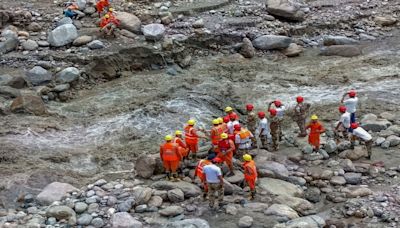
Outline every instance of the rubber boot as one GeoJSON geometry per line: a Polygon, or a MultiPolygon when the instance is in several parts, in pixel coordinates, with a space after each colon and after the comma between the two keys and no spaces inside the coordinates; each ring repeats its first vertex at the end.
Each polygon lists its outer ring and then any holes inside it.
{"type": "Polygon", "coordinates": [[[256,194],[255,190],[251,190],[249,199],[252,200],[256,199],[255,198],[255,194],[256,194]]]}
{"type": "Polygon", "coordinates": [[[171,180],[171,176],[170,172],[166,172],[166,180],[171,180]]]}
{"type": "Polygon", "coordinates": [[[180,180],[178,174],[176,173],[172,173],[172,176],[173,180],[172,181],[176,182],[180,180]]]}

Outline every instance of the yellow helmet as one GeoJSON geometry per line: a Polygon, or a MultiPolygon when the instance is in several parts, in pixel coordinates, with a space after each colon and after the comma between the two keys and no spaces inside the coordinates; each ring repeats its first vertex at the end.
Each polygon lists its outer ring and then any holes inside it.
{"type": "Polygon", "coordinates": [[[220,117],[217,119],[220,125],[221,124],[223,123],[223,119],[224,118],[220,117]]]}
{"type": "Polygon", "coordinates": [[[225,108],[225,112],[228,112],[233,111],[233,108],[229,106],[225,108]]]}
{"type": "Polygon", "coordinates": [[[222,133],[220,137],[222,138],[220,139],[227,139],[228,138],[228,134],[224,133],[222,133]]]}
{"type": "Polygon", "coordinates": [[[176,130],[175,133],[175,135],[182,135],[182,131],[178,130],[176,130]]]}
{"type": "Polygon", "coordinates": [[[252,156],[248,154],[244,154],[243,156],[243,160],[246,161],[251,161],[252,160],[252,156]]]}
{"type": "Polygon", "coordinates": [[[107,18],[111,17],[107,14],[103,17],[107,18]]]}
{"type": "Polygon", "coordinates": [[[113,8],[109,8],[109,11],[112,12],[113,12],[113,8]]]}
{"type": "Polygon", "coordinates": [[[191,119],[186,123],[189,125],[195,125],[196,121],[192,119],[191,119]]]}
{"type": "Polygon", "coordinates": [[[314,115],[311,116],[311,120],[318,120],[318,116],[314,114],[314,115]]]}
{"type": "Polygon", "coordinates": [[[171,141],[173,137],[170,135],[166,135],[165,138],[166,141],[171,141]]]}
{"type": "Polygon", "coordinates": [[[219,124],[219,120],[217,119],[213,119],[212,122],[213,125],[218,125],[219,124]]]}

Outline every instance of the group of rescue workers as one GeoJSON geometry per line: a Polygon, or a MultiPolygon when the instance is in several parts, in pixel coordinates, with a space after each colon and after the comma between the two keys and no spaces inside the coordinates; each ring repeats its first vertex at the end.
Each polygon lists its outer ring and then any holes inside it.
{"type": "MultiPolygon", "coordinates": [[[[109,0],[97,0],[96,3],[96,10],[100,19],[99,25],[100,29],[101,30],[99,31],[108,36],[113,35],[115,36],[114,30],[120,25],[120,21],[115,16],[113,8],[112,8],[109,0]]],[[[66,3],[66,7],[67,7],[64,11],[64,15],[71,18],[72,19],[79,19],[79,18],[84,16],[85,14],[84,13],[80,11],[78,4],[73,1],[71,2],[66,3]]]]}
{"type": "MultiPolygon", "coordinates": [[[[177,129],[175,136],[169,135],[165,136],[165,142],[160,147],[160,157],[164,166],[168,180],[179,181],[178,171],[181,162],[189,159],[197,161],[199,138],[209,138],[213,147],[208,151],[207,159],[198,160],[194,176],[199,178],[202,183],[204,191],[203,195],[204,199],[208,196],[211,208],[215,208],[215,192],[219,193],[217,203],[223,199],[224,192],[223,187],[223,175],[220,167],[224,162],[229,170],[227,177],[234,175],[233,158],[243,159],[242,169],[245,180],[250,189],[250,199],[254,199],[256,191],[257,169],[253,160],[251,149],[258,148],[257,137],[261,143],[261,148],[271,151],[277,151],[282,137],[282,123],[286,109],[280,100],[276,100],[269,103],[268,108],[269,118],[266,117],[266,113],[261,111],[256,114],[253,104],[246,104],[247,115],[246,128],[241,123],[239,117],[230,106],[225,108],[226,116],[212,120],[212,128],[208,131],[195,127],[196,121],[192,119],[188,121],[183,132],[177,129]]],[[[365,143],[368,151],[369,160],[371,156],[372,136],[356,122],[356,111],[358,100],[355,90],[351,90],[343,96],[339,110],[341,117],[335,127],[335,137],[338,143],[341,138],[351,141],[353,148],[357,139],[365,143]]],[[[311,121],[306,123],[307,118],[311,105],[305,102],[303,97],[299,96],[295,99],[297,103],[294,109],[294,114],[293,118],[299,127],[298,137],[306,137],[308,132],[308,142],[313,148],[314,153],[320,150],[320,136],[326,130],[315,114],[311,116],[311,121]]]]}

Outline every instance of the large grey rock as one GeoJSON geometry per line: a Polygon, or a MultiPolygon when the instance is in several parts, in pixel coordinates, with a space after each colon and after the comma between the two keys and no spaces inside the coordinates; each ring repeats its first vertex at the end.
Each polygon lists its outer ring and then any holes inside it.
{"type": "Polygon", "coordinates": [[[120,27],[123,29],[125,29],[131,32],[135,32],[136,33],[140,31],[141,29],[141,22],[139,18],[132,14],[125,12],[117,12],[116,16],[120,21],[120,27]]]}
{"type": "Polygon", "coordinates": [[[274,199],[274,202],[287,205],[292,208],[298,212],[303,213],[304,211],[311,210],[314,208],[314,205],[310,202],[302,198],[295,197],[286,195],[280,195],[274,199]]]}
{"type": "Polygon", "coordinates": [[[13,113],[26,113],[35,115],[39,116],[43,116],[48,114],[46,107],[43,101],[40,97],[31,95],[22,95],[13,100],[10,109],[13,113]]]}
{"type": "Polygon", "coordinates": [[[13,76],[6,74],[4,75],[0,75],[0,86],[9,86],[18,89],[24,88],[26,84],[26,83],[25,79],[21,76],[13,76]]]}
{"type": "Polygon", "coordinates": [[[252,43],[255,48],[263,50],[282,49],[289,47],[289,46],[292,41],[292,39],[290,37],[274,35],[263,35],[254,39],[252,43]]]}
{"type": "Polygon", "coordinates": [[[350,187],[347,189],[346,196],[348,198],[364,197],[370,195],[374,194],[374,192],[368,188],[364,187],[354,186],[355,187],[350,187]]]}
{"type": "Polygon", "coordinates": [[[154,188],[160,190],[170,190],[178,188],[182,190],[184,192],[185,198],[188,198],[195,197],[201,194],[201,189],[197,186],[193,184],[183,181],[176,182],[162,181],[157,181],[159,182],[154,182],[151,186],[151,188],[154,188]]]}
{"type": "Polygon", "coordinates": [[[142,228],[143,226],[141,222],[132,217],[129,213],[125,212],[120,212],[113,214],[113,216],[111,218],[111,226],[114,228],[142,228]]]}
{"type": "Polygon", "coordinates": [[[374,114],[370,114],[372,113],[368,114],[367,114],[362,118],[361,123],[361,127],[365,129],[366,131],[379,132],[388,128],[391,124],[391,122],[385,119],[380,119],[374,114]]]}
{"type": "Polygon", "coordinates": [[[252,226],[253,222],[253,218],[249,216],[244,216],[240,218],[238,224],[239,228],[247,228],[252,226]]]}
{"type": "Polygon", "coordinates": [[[267,215],[274,215],[284,217],[286,217],[290,219],[294,219],[299,217],[299,216],[296,211],[292,209],[292,208],[284,204],[272,204],[264,213],[267,215]]]}
{"type": "Polygon", "coordinates": [[[363,174],[359,173],[347,172],[349,173],[345,173],[344,176],[345,179],[347,184],[351,184],[355,185],[360,184],[362,175],[363,174]]]}
{"type": "Polygon", "coordinates": [[[21,43],[21,47],[22,46],[24,50],[32,51],[37,49],[39,46],[36,41],[28,39],[29,40],[24,41],[26,42],[21,43]]]}
{"type": "Polygon", "coordinates": [[[41,205],[50,205],[51,203],[55,201],[59,201],[70,192],[78,191],[78,189],[68,183],[54,182],[45,187],[37,196],[36,199],[41,205]]]}
{"type": "Polygon", "coordinates": [[[149,24],[144,26],[143,25],[142,31],[144,35],[147,40],[156,41],[161,40],[164,36],[165,32],[165,28],[163,24],[149,24]]]}
{"type": "Polygon", "coordinates": [[[167,194],[168,194],[168,198],[170,202],[175,203],[181,202],[184,201],[184,194],[182,190],[178,189],[172,189],[174,190],[169,190],[167,194]]]}
{"type": "Polygon", "coordinates": [[[266,7],[267,11],[271,14],[275,16],[282,17],[287,19],[296,21],[300,21],[304,20],[305,14],[301,9],[299,4],[292,0],[267,0],[266,7]]]}
{"type": "Polygon", "coordinates": [[[307,216],[294,219],[287,222],[285,228],[321,228],[325,226],[325,220],[319,216],[315,215],[309,215],[311,216],[307,216]]]}
{"type": "Polygon", "coordinates": [[[79,78],[80,73],[79,69],[78,69],[74,67],[70,67],[63,69],[63,70],[56,74],[56,81],[60,83],[69,83],[75,81],[79,78]]]}
{"type": "Polygon", "coordinates": [[[138,176],[144,178],[149,178],[153,175],[156,168],[156,160],[154,156],[152,156],[145,154],[141,154],[137,159],[135,165],[135,169],[138,176]]]}
{"type": "Polygon", "coordinates": [[[392,16],[376,16],[374,19],[375,23],[382,26],[389,26],[394,25],[397,21],[397,19],[392,16]]]}
{"type": "Polygon", "coordinates": [[[66,206],[52,206],[47,209],[46,214],[47,217],[53,217],[57,219],[57,220],[61,220],[63,219],[67,220],[69,225],[75,225],[76,223],[76,213],[70,207],[66,206]]]}
{"type": "Polygon", "coordinates": [[[273,177],[286,180],[288,178],[289,174],[289,172],[286,167],[282,164],[277,162],[271,161],[265,161],[261,163],[257,163],[257,166],[258,170],[267,170],[273,174],[273,177]]]}
{"type": "Polygon", "coordinates": [[[34,86],[43,85],[49,83],[52,79],[52,75],[50,72],[43,68],[39,66],[36,66],[34,67],[26,73],[26,80],[32,84],[34,86]]]}
{"type": "Polygon", "coordinates": [[[184,211],[184,209],[182,207],[178,206],[171,206],[167,207],[159,211],[159,213],[160,215],[168,217],[175,216],[182,214],[184,211]]]}
{"type": "Polygon", "coordinates": [[[285,181],[277,179],[269,178],[260,178],[259,181],[259,187],[268,192],[275,195],[299,196],[303,196],[303,190],[299,187],[295,185],[285,181]]]}
{"type": "Polygon", "coordinates": [[[93,40],[92,36],[84,35],[82,36],[80,36],[74,40],[72,44],[75,46],[81,46],[86,44],[92,41],[93,40]]]}
{"type": "Polygon", "coordinates": [[[195,218],[191,219],[186,219],[178,221],[170,222],[164,225],[163,228],[210,228],[210,226],[207,221],[199,218],[195,218]]]}
{"type": "Polygon", "coordinates": [[[334,176],[330,179],[330,183],[334,185],[345,185],[346,183],[346,181],[344,177],[342,176],[334,176]]]}
{"type": "Polygon", "coordinates": [[[337,151],[337,146],[335,141],[333,140],[328,140],[324,146],[325,151],[329,154],[337,151]]]}
{"type": "Polygon", "coordinates": [[[78,37],[78,33],[76,27],[72,24],[65,24],[56,28],[49,33],[48,38],[48,42],[49,42],[51,46],[58,47],[64,46],[71,43],[78,37]]]}
{"type": "Polygon", "coordinates": [[[398,146],[400,143],[400,137],[399,137],[395,135],[392,135],[390,136],[385,140],[389,142],[390,147],[398,146]]]}
{"type": "Polygon", "coordinates": [[[90,214],[86,214],[87,213],[80,215],[81,216],[77,219],[77,223],[78,225],[82,225],[86,226],[90,224],[93,218],[90,214]]]}
{"type": "Polygon", "coordinates": [[[89,207],[88,206],[86,203],[82,202],[77,202],[74,207],[76,213],[81,213],[85,211],[87,211],[85,210],[89,207]]]}
{"type": "Polygon", "coordinates": [[[73,20],[69,17],[64,17],[60,19],[57,23],[57,27],[60,26],[67,24],[73,24],[73,20]]]}
{"type": "Polygon", "coordinates": [[[356,146],[354,149],[346,150],[340,153],[338,157],[345,158],[352,160],[352,161],[357,160],[361,158],[365,157],[369,154],[364,146],[356,146]]]}
{"type": "Polygon", "coordinates": [[[227,181],[232,184],[238,184],[243,182],[244,181],[244,177],[243,173],[237,170],[235,170],[234,173],[234,175],[229,177],[225,177],[226,181],[227,181]]]}
{"type": "Polygon", "coordinates": [[[325,46],[338,45],[354,45],[359,44],[359,41],[355,40],[351,38],[349,38],[345,36],[325,36],[323,39],[323,43],[325,46]]]}
{"type": "Polygon", "coordinates": [[[320,202],[321,198],[321,190],[319,188],[315,187],[310,187],[306,189],[305,194],[305,199],[306,199],[311,202],[314,203],[320,202]]]}
{"type": "Polygon", "coordinates": [[[0,86],[0,95],[1,97],[10,98],[15,98],[19,96],[21,96],[21,94],[19,90],[11,87],[9,86],[0,86]]]}
{"type": "Polygon", "coordinates": [[[351,57],[358,56],[362,54],[361,48],[355,45],[332,45],[334,46],[322,47],[320,50],[320,55],[325,56],[334,56],[351,57]]]}
{"type": "Polygon", "coordinates": [[[136,202],[135,201],[135,205],[139,205],[146,204],[150,199],[152,195],[152,189],[148,187],[144,187],[138,186],[139,187],[135,187],[131,190],[133,190],[133,194],[136,202]]]}
{"type": "Polygon", "coordinates": [[[240,54],[242,55],[246,58],[251,58],[255,56],[255,48],[254,48],[252,43],[248,38],[244,38],[242,42],[242,45],[240,50],[240,54]]]}
{"type": "Polygon", "coordinates": [[[19,41],[17,37],[9,37],[11,38],[7,38],[6,41],[2,42],[0,42],[0,54],[5,54],[14,50],[18,47],[19,43],[19,41]]]}
{"type": "Polygon", "coordinates": [[[160,207],[163,203],[163,198],[159,196],[152,196],[148,202],[148,206],[151,207],[160,207]]]}

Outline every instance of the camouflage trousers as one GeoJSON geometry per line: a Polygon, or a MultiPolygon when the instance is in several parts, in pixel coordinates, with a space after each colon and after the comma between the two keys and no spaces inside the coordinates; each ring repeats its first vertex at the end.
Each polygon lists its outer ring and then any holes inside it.
{"type": "MultiPolygon", "coordinates": [[[[252,147],[255,148],[257,147],[257,139],[258,138],[255,137],[251,138],[252,143],[252,147]]],[[[248,130],[252,133],[255,134],[256,130],[255,128],[250,128],[249,126],[248,130]]]]}
{"type": "Polygon", "coordinates": [[[280,131],[275,131],[277,132],[271,132],[272,142],[272,149],[273,151],[277,151],[279,149],[279,145],[280,137],[281,136],[280,131]]]}
{"type": "Polygon", "coordinates": [[[261,135],[260,138],[261,144],[263,149],[267,149],[268,147],[268,135],[261,135]]]}
{"type": "Polygon", "coordinates": [[[209,206],[214,209],[216,197],[216,193],[218,194],[217,199],[217,206],[219,206],[219,203],[223,201],[224,194],[224,190],[223,185],[222,185],[219,183],[207,183],[208,187],[208,190],[209,206]]]}
{"type": "Polygon", "coordinates": [[[296,122],[298,126],[300,131],[299,136],[303,136],[303,137],[307,136],[306,127],[305,128],[306,120],[304,119],[297,119],[296,122]]]}

